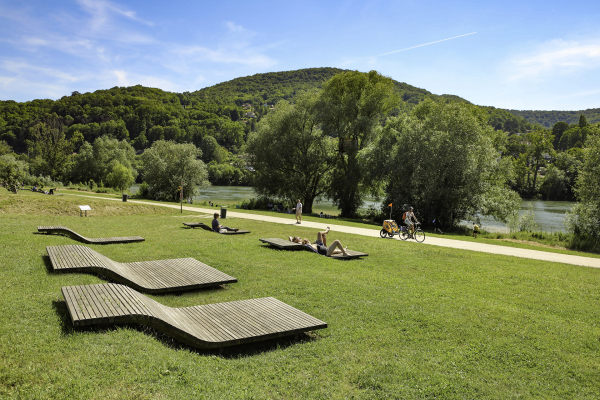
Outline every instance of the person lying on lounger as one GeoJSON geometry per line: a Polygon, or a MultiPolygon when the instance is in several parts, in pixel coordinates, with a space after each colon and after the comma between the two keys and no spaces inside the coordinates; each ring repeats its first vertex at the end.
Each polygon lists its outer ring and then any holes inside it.
{"type": "Polygon", "coordinates": [[[317,240],[313,245],[309,240],[298,237],[288,237],[289,240],[293,242],[311,246],[316,252],[322,255],[331,256],[332,254],[341,253],[347,256],[347,248],[344,248],[339,240],[336,239],[328,248],[326,242],[326,235],[329,231],[328,227],[327,231],[319,232],[317,238],[317,240]]]}
{"type": "Polygon", "coordinates": [[[232,228],[221,225],[218,219],[219,217],[219,213],[214,213],[214,218],[212,221],[212,227],[213,231],[218,232],[222,229],[224,229],[228,231],[232,231],[236,232],[240,229],[232,228]]]}

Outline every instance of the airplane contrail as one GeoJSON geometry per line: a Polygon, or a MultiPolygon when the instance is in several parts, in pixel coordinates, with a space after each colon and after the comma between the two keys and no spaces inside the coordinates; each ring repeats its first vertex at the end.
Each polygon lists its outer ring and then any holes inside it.
{"type": "Polygon", "coordinates": [[[453,37],[436,41],[411,47],[386,53],[378,55],[377,57],[391,54],[408,50],[428,45],[436,43],[453,39],[457,38],[474,34],[478,33],[477,32],[473,32],[471,33],[470,33],[453,37]]]}

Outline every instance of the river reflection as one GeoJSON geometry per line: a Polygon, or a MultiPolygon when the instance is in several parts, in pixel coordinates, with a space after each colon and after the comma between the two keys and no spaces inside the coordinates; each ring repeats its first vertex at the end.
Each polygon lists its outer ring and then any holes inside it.
{"type": "MultiPolygon", "coordinates": [[[[534,199],[526,199],[521,201],[519,212],[521,215],[529,211],[531,206],[534,213],[534,219],[541,231],[550,232],[554,232],[559,231],[566,232],[566,228],[564,224],[565,213],[570,210],[577,203],[566,201],[549,201],[534,199]]],[[[489,231],[500,232],[508,232],[508,228],[504,223],[497,221],[490,217],[480,217],[482,228],[489,231]]],[[[470,221],[463,221],[464,224],[470,224],[470,221]]]]}
{"type": "MultiPolygon", "coordinates": [[[[565,232],[564,219],[565,213],[571,209],[575,204],[575,202],[560,201],[548,201],[533,199],[535,200],[522,200],[519,212],[522,214],[528,211],[531,206],[535,215],[535,220],[541,230],[549,232],[561,231],[565,232]]],[[[244,199],[249,200],[255,196],[253,188],[249,187],[233,186],[212,186],[200,191],[200,194],[194,197],[195,202],[211,201],[217,204],[240,204],[244,199]]],[[[313,212],[336,215],[340,212],[329,200],[322,198],[317,198],[313,207],[313,212]]],[[[489,231],[493,231],[508,232],[508,228],[504,223],[497,221],[489,217],[481,217],[482,228],[489,231]]],[[[381,203],[377,201],[373,198],[367,197],[361,210],[365,211],[372,205],[379,209],[381,203]]],[[[135,184],[131,189],[133,193],[137,192],[139,185],[135,184]]],[[[463,221],[464,224],[470,224],[470,221],[463,221]]]]}

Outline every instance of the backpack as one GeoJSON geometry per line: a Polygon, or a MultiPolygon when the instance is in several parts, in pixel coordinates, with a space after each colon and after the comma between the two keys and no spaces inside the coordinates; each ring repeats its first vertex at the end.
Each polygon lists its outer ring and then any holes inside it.
{"type": "Polygon", "coordinates": [[[402,217],[403,220],[407,219],[406,218],[407,211],[406,213],[405,211],[402,217]]]}

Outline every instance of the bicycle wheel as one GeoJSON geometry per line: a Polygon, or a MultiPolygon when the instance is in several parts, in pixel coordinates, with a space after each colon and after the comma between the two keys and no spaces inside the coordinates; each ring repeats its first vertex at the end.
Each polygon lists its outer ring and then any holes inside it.
{"type": "Polygon", "coordinates": [[[400,234],[400,239],[405,241],[406,240],[410,237],[410,232],[409,234],[408,230],[403,230],[400,234]]]}
{"type": "Polygon", "coordinates": [[[395,233],[389,232],[387,234],[389,238],[393,238],[394,234],[395,233]]]}
{"type": "Polygon", "coordinates": [[[380,232],[380,236],[383,238],[386,238],[387,234],[387,233],[383,228],[380,232]]]}
{"type": "Polygon", "coordinates": [[[418,242],[423,242],[425,239],[425,234],[421,229],[417,229],[415,232],[415,240],[418,242]]]}

